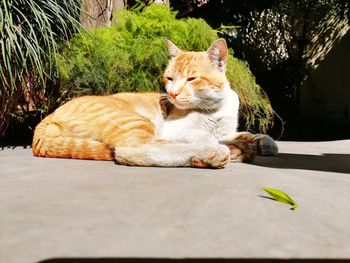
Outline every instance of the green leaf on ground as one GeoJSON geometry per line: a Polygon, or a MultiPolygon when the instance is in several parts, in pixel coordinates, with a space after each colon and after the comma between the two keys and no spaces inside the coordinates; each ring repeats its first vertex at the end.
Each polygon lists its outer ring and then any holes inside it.
{"type": "Polygon", "coordinates": [[[262,189],[266,192],[276,200],[276,201],[291,205],[293,207],[290,209],[294,210],[298,207],[297,203],[287,194],[280,190],[268,188],[264,188],[262,189]]]}

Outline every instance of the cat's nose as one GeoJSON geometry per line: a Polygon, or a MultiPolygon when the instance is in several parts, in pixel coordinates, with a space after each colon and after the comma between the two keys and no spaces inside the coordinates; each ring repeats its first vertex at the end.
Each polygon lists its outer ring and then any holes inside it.
{"type": "Polygon", "coordinates": [[[176,97],[181,93],[177,92],[171,92],[169,93],[172,98],[175,99],[176,99],[176,97]]]}

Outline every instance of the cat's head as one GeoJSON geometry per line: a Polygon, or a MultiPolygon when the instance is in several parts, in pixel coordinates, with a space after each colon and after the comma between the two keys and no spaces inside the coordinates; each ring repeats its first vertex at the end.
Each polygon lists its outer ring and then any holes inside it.
{"type": "Polygon", "coordinates": [[[226,41],[223,39],[218,39],[211,45],[207,51],[201,52],[185,52],[179,49],[175,44],[168,40],[168,48],[171,58],[167,67],[164,73],[164,82],[169,101],[180,109],[216,109],[225,96],[224,90],[229,85],[225,74],[228,52],[226,41]]]}

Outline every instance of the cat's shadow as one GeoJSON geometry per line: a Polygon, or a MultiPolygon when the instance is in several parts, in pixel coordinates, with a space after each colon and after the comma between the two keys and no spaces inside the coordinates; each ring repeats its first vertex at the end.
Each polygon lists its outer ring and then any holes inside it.
{"type": "Polygon", "coordinates": [[[269,156],[257,156],[253,164],[259,166],[284,169],[296,169],[311,170],[329,172],[342,173],[346,173],[350,174],[350,154],[333,154],[327,153],[320,155],[299,154],[289,153],[280,153],[276,156],[271,157],[269,156]]]}

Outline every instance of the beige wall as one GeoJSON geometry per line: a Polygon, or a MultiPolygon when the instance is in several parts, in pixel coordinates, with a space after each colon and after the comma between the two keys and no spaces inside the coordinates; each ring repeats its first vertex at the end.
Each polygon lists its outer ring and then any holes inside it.
{"type": "Polygon", "coordinates": [[[320,121],[326,124],[327,123],[338,124],[350,126],[350,31],[348,31],[336,45],[330,51],[325,58],[313,72],[307,78],[301,88],[300,93],[300,116],[305,120],[309,120],[320,121]]]}

